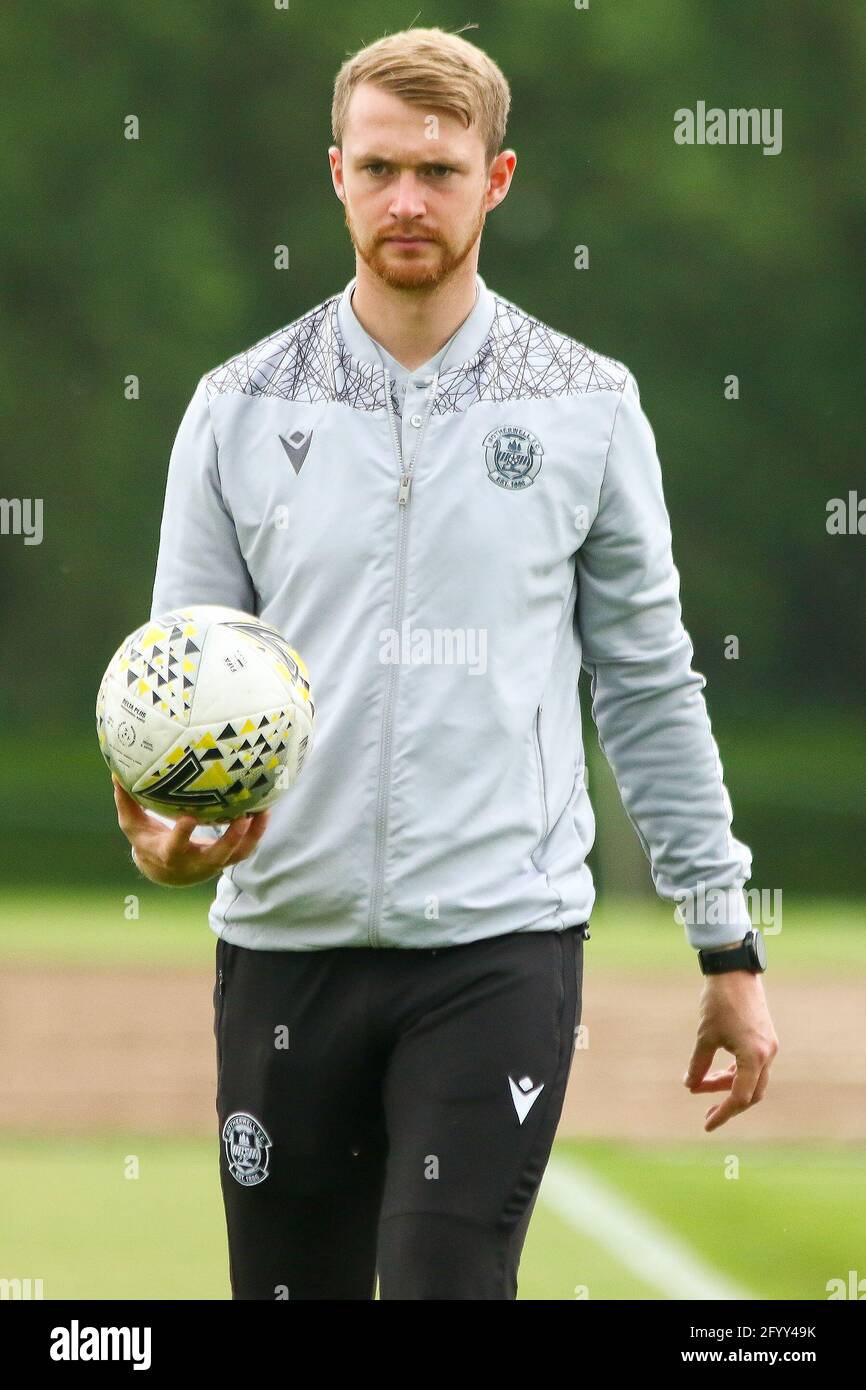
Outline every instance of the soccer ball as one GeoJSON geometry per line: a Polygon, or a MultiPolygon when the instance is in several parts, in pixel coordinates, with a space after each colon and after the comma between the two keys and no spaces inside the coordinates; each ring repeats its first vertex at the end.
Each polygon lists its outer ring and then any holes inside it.
{"type": "Polygon", "coordinates": [[[315,713],[306,665],[277,629],[246,613],[214,604],[183,607],[145,623],[125,639],[111,660],[101,682],[96,703],[97,736],[104,760],[126,789],[145,807],[173,817],[190,814],[203,821],[224,822],[267,807],[296,781],[312,745],[315,713]]]}

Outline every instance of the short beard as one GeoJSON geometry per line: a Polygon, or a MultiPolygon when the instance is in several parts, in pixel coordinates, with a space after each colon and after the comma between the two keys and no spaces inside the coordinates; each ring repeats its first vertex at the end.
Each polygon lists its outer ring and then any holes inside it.
{"type": "Polygon", "coordinates": [[[431,262],[421,264],[408,259],[401,263],[388,260],[381,240],[364,240],[359,237],[350,216],[348,205],[344,202],[345,222],[357,253],[374,275],[390,287],[407,291],[428,291],[438,287],[451,277],[469,256],[484,227],[486,212],[483,206],[479,207],[471,232],[463,243],[456,248],[439,240],[435,242],[440,254],[431,262]]]}

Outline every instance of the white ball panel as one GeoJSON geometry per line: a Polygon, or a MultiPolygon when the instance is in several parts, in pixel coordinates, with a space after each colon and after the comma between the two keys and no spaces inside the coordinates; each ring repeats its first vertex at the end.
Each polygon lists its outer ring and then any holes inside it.
{"type": "Polygon", "coordinates": [[[104,732],[112,767],[129,790],[145,771],[172,746],[178,735],[177,721],[148,706],[147,701],[132,693],[119,676],[111,672],[105,681],[103,712],[104,732]]]}
{"type": "Polygon", "coordinates": [[[237,719],[249,711],[285,705],[291,694],[278,675],[273,658],[243,634],[226,625],[213,625],[206,633],[191,710],[191,721],[200,726],[237,719]]]}

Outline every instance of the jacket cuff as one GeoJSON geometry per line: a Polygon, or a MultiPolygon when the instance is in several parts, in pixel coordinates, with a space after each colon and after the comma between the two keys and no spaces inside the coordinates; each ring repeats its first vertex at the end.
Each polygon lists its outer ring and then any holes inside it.
{"type": "Polygon", "coordinates": [[[700,883],[695,891],[677,894],[675,916],[683,924],[688,942],[694,949],[718,947],[740,941],[752,925],[748,905],[742,889],[736,888],[707,887],[700,883]]]}

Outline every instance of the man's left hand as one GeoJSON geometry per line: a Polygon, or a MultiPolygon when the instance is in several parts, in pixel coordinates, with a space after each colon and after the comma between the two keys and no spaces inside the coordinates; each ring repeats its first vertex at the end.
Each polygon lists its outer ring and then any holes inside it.
{"type": "Polygon", "coordinates": [[[715,1130],[731,1118],[762,1100],[769,1083],[769,1070],[780,1045],[767,1006],[761,974],[745,970],[736,970],[724,974],[706,977],[701,1001],[697,1040],[683,1082],[693,1094],[728,1091],[729,1095],[706,1112],[704,1129],[708,1132],[715,1130]],[[735,1061],[724,1070],[708,1071],[719,1047],[733,1054],[735,1061]]]}

